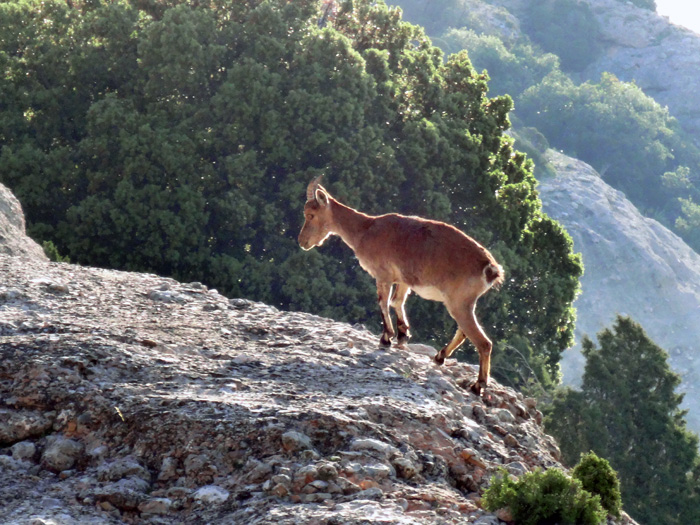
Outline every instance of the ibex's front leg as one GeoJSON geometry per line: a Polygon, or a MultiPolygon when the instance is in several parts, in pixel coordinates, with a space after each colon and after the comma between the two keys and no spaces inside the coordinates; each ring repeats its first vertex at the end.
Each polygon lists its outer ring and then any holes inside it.
{"type": "Polygon", "coordinates": [[[377,281],[377,289],[378,301],[381,312],[383,325],[383,333],[380,340],[380,344],[386,346],[391,346],[391,340],[395,334],[390,316],[389,301],[391,295],[392,283],[384,283],[377,281]]]}
{"type": "Polygon", "coordinates": [[[404,307],[406,299],[410,291],[409,286],[404,283],[398,283],[393,291],[391,305],[397,313],[397,327],[398,335],[397,340],[398,346],[403,347],[407,344],[411,336],[409,330],[409,326],[404,307]]]}

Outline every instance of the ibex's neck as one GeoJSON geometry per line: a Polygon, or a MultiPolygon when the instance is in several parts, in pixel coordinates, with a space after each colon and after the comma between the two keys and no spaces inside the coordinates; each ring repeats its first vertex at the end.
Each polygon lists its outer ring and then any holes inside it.
{"type": "Polygon", "coordinates": [[[333,199],[331,202],[334,226],[333,233],[339,235],[342,239],[350,248],[354,250],[367,229],[373,223],[374,218],[351,208],[333,199]]]}

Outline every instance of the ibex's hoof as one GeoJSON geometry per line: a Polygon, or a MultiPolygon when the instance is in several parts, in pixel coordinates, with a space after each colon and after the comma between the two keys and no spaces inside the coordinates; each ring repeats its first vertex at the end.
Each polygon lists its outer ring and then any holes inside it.
{"type": "Polygon", "coordinates": [[[435,363],[438,365],[443,365],[445,360],[445,358],[442,352],[438,352],[434,358],[435,363]]]}
{"type": "Polygon", "coordinates": [[[380,339],[380,345],[384,347],[388,347],[391,346],[391,339],[390,337],[386,335],[382,335],[382,336],[380,339]]]}
{"type": "Polygon", "coordinates": [[[409,342],[410,338],[410,336],[400,334],[397,339],[397,345],[403,348],[405,348],[409,342]]]}
{"type": "Polygon", "coordinates": [[[475,395],[480,396],[481,396],[483,392],[486,387],[487,386],[481,383],[483,382],[477,381],[471,385],[470,389],[475,395]]]}

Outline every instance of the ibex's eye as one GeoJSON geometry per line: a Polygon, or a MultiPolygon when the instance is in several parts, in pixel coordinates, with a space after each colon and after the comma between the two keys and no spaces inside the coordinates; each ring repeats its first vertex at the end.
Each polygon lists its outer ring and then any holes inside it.
{"type": "Polygon", "coordinates": [[[315,217],[314,216],[313,214],[307,214],[307,217],[306,215],[307,220],[311,220],[315,217]]]}

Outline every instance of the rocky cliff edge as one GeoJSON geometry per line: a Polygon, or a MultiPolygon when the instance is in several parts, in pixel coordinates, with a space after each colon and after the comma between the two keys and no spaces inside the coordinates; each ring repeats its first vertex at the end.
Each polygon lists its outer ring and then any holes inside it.
{"type": "Polygon", "coordinates": [[[20,204],[16,197],[4,185],[0,184],[0,254],[8,254],[20,257],[28,257],[47,260],[41,247],[26,235],[25,224],[25,218],[20,204]]]}
{"type": "Polygon", "coordinates": [[[239,299],[230,300],[198,283],[184,284],[157,276],[111,271],[0,255],[0,490],[4,523],[220,523],[499,523],[498,517],[482,512],[477,503],[492,474],[501,466],[518,476],[537,467],[559,466],[556,442],[542,432],[535,402],[495,383],[483,400],[467,390],[477,373],[473,366],[454,362],[439,369],[432,363],[433,348],[412,345],[408,350],[381,350],[371,333],[307,314],[282,312],[268,306],[239,299]]]}

